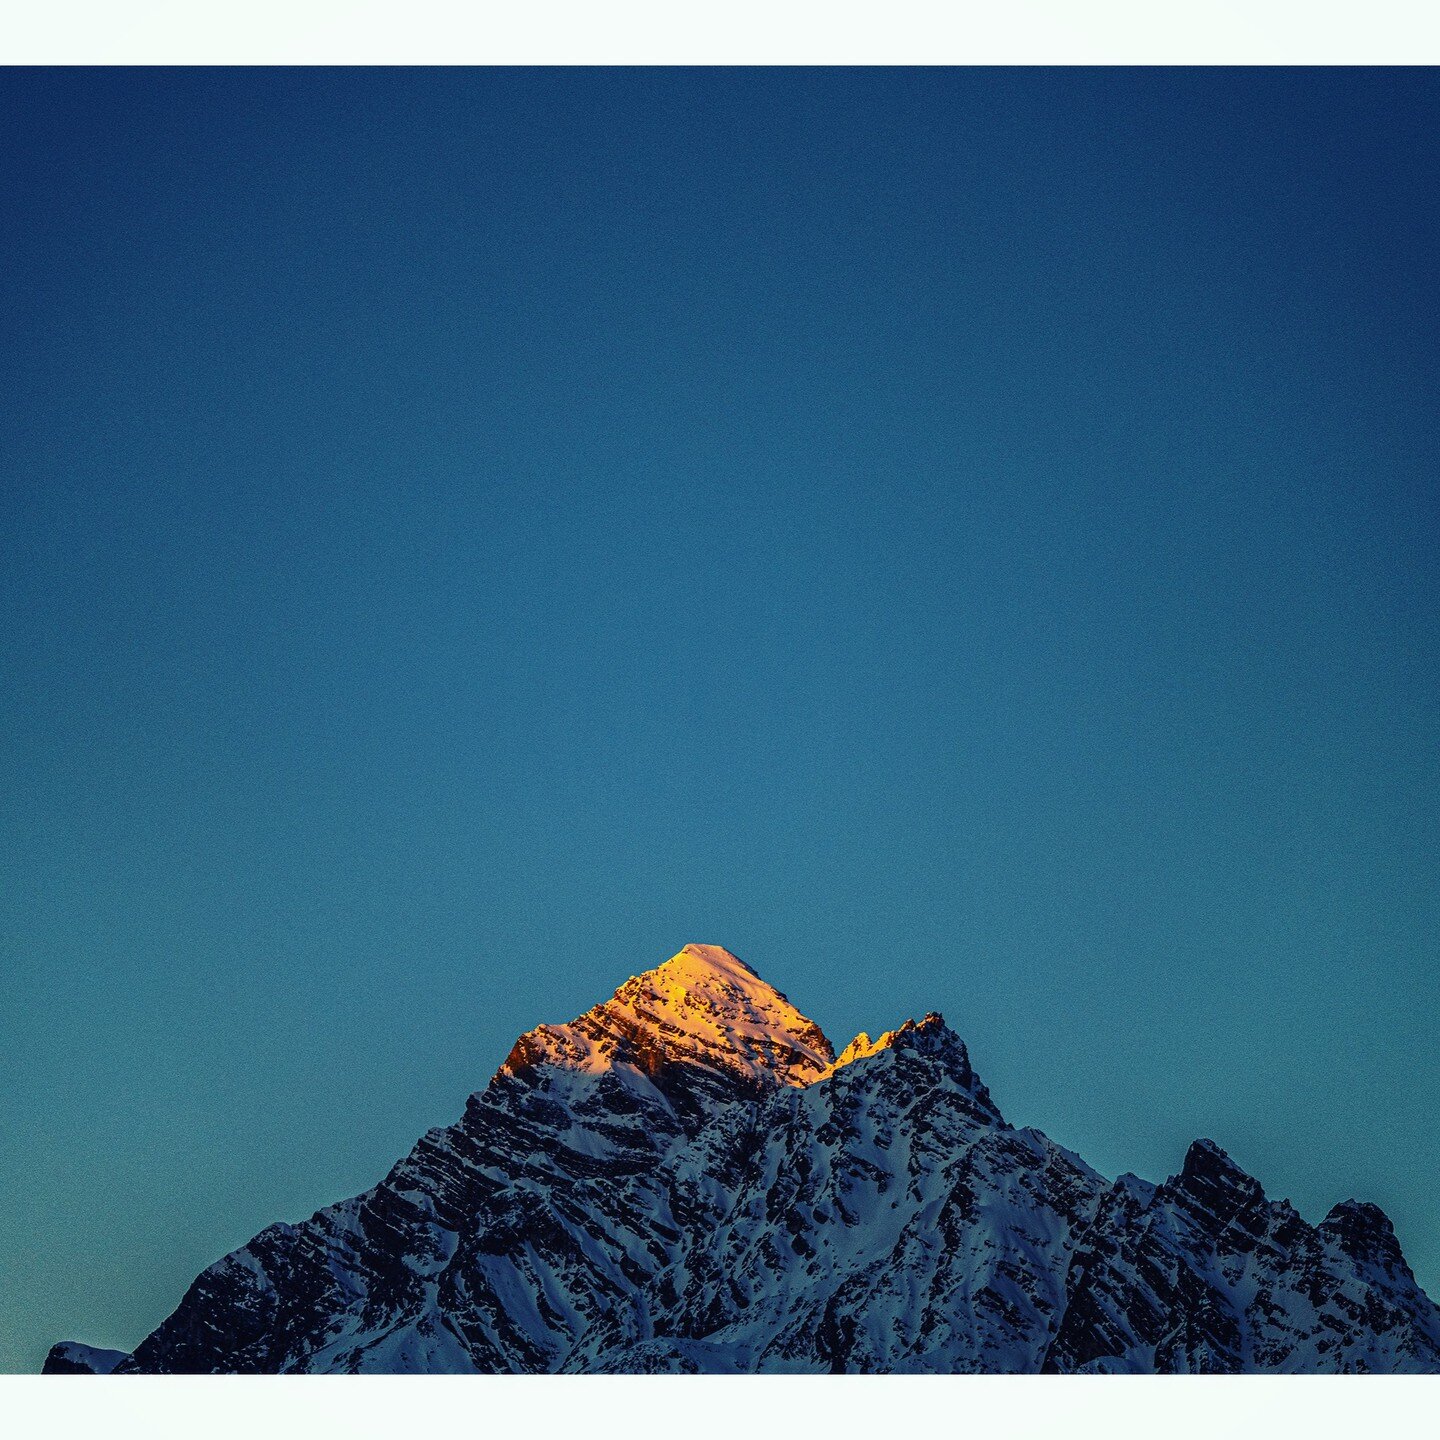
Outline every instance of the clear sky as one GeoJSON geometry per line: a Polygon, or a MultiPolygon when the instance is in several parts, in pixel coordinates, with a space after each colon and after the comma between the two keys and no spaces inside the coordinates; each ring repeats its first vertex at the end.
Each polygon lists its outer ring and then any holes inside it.
{"type": "Polygon", "coordinates": [[[0,1368],[33,1369],[58,1338],[133,1347],[205,1265],[275,1218],[295,1219],[375,1181],[426,1127],[455,1119],[524,1028],[570,1017],[691,940],[731,947],[843,1042],[934,1007],[959,1030],[1009,1119],[1042,1127],[1104,1170],[1162,1178],[1206,1134],[1314,1221],[1348,1195],[1382,1203],[1425,1284],[1440,1292],[1438,521],[1440,462],[1440,78],[1432,72],[96,72],[3,74],[0,259],[0,1368]]]}

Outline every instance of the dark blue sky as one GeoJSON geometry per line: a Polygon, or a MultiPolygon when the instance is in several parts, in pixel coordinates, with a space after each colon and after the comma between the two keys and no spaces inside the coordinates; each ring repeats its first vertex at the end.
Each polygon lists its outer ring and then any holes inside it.
{"type": "Polygon", "coordinates": [[[1312,1220],[1350,1194],[1385,1205],[1424,1283],[1440,1291],[1437,829],[1437,479],[1440,475],[1440,84],[1432,72],[18,72],[1,77],[0,726],[0,1147],[0,1368],[34,1368],[56,1338],[131,1346],[170,1309],[193,1274],[254,1231],[371,1184],[426,1126],[453,1120],[523,1028],[571,1016],[691,940],[729,945],[843,1041],[937,1007],[966,1038],[1000,1105],[1111,1171],[1172,1172],[1192,1136],[1211,1135],[1312,1220]]]}

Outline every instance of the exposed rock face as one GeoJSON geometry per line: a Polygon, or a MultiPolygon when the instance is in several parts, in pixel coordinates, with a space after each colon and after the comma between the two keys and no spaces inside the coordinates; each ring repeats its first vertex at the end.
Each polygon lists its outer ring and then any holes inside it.
{"type": "Polygon", "coordinates": [[[1268,1201],[1259,1183],[1242,1171],[1211,1141],[1191,1145],[1180,1174],[1153,1188],[1119,1182],[1107,1193],[1072,1261],[1065,1313],[1044,1368],[1057,1371],[1230,1372],[1270,1371],[1427,1372],[1440,1370],[1440,1335],[1436,1308],[1417,1286],[1396,1245],[1388,1219],[1376,1207],[1347,1202],[1317,1227],[1310,1227],[1288,1203],[1268,1201]]]}
{"type": "Polygon", "coordinates": [[[377,1187],[296,1225],[277,1224],[203,1272],[170,1317],[128,1356],[66,1342],[51,1350],[47,1373],[526,1371],[530,1372],[817,1371],[912,1372],[1440,1371],[1440,1312],[1416,1285],[1385,1216],[1375,1207],[1346,1201],[1313,1228],[1206,1140],[1192,1145],[1180,1173],[1156,1187],[1129,1175],[1111,1183],[1039,1132],[1007,1125],[971,1067],[965,1046],[937,1014],[835,1052],[817,1027],[738,959],[716,946],[689,946],[572,1023],[529,1031],[455,1125],[429,1132],[377,1187]]]}

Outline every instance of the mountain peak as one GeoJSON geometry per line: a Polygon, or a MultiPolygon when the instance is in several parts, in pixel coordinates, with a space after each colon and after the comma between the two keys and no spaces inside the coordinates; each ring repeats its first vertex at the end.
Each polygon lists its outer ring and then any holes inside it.
{"type": "Polygon", "coordinates": [[[868,1032],[862,1031],[843,1049],[831,1067],[832,1072],[858,1060],[866,1059],[885,1050],[896,1049],[912,1049],[925,1053],[956,1053],[968,1060],[963,1043],[938,1012],[929,1012],[920,1020],[908,1019],[903,1024],[872,1039],[868,1032]]]}
{"type": "Polygon", "coordinates": [[[862,1031],[847,1045],[820,1078],[831,1077],[849,1066],[887,1053],[899,1063],[912,1063],[915,1059],[934,1073],[943,1073],[970,1096],[992,1120],[1000,1123],[1002,1119],[986,1088],[974,1071],[964,1042],[948,1025],[941,1014],[931,1011],[919,1020],[908,1019],[903,1024],[872,1039],[867,1032],[862,1031]]]}
{"type": "Polygon", "coordinates": [[[1192,1142],[1187,1151],[1179,1174],[1168,1179],[1162,1188],[1210,1215],[1233,1216],[1265,1201],[1265,1195],[1260,1182],[1241,1168],[1224,1149],[1208,1138],[1201,1138],[1192,1142]]]}
{"type": "Polygon", "coordinates": [[[754,1090],[808,1084],[829,1066],[834,1051],[819,1027],[733,953],[718,945],[689,944],[663,963],[628,979],[608,1000],[565,1025],[543,1025],[521,1037],[501,1070],[516,1075],[540,1063],[587,1073],[600,1073],[625,1065],[652,1075],[666,1065],[686,1064],[726,1074],[754,1090]]]}
{"type": "Polygon", "coordinates": [[[739,970],[753,977],[758,973],[723,946],[709,944],[687,943],[677,954],[664,963],[668,965],[687,957],[690,961],[719,970],[739,970]]]}
{"type": "Polygon", "coordinates": [[[1389,1270],[1400,1270],[1408,1276],[1410,1272],[1399,1246],[1392,1223],[1381,1207],[1352,1199],[1336,1204],[1317,1228],[1319,1232],[1334,1238],[1344,1252],[1362,1263],[1377,1264],[1389,1270]]]}
{"type": "Polygon", "coordinates": [[[771,989],[751,967],[720,945],[691,943],[659,965],[632,978],[632,982],[646,980],[672,987],[702,985],[720,981],[728,981],[742,989],[752,989],[758,986],[771,989]]]}

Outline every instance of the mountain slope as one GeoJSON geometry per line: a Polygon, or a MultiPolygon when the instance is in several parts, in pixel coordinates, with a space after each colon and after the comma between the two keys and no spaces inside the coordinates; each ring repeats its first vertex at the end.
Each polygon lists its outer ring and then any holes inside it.
{"type": "Polygon", "coordinates": [[[518,1371],[1440,1371],[1440,1313],[1415,1284],[1381,1211],[1348,1201],[1313,1228],[1205,1141],[1192,1146],[1180,1174],[1155,1187],[1128,1176],[1112,1184],[1038,1131],[1011,1128],[972,1069],[964,1044],[936,1014],[835,1052],[821,1030],[741,961],[717,946],[689,946],[571,1023],[530,1030],[455,1125],[429,1132],[378,1186],[296,1225],[276,1224],[198,1276],[174,1313],[127,1358],[66,1343],[52,1350],[47,1372],[518,1371]]]}

